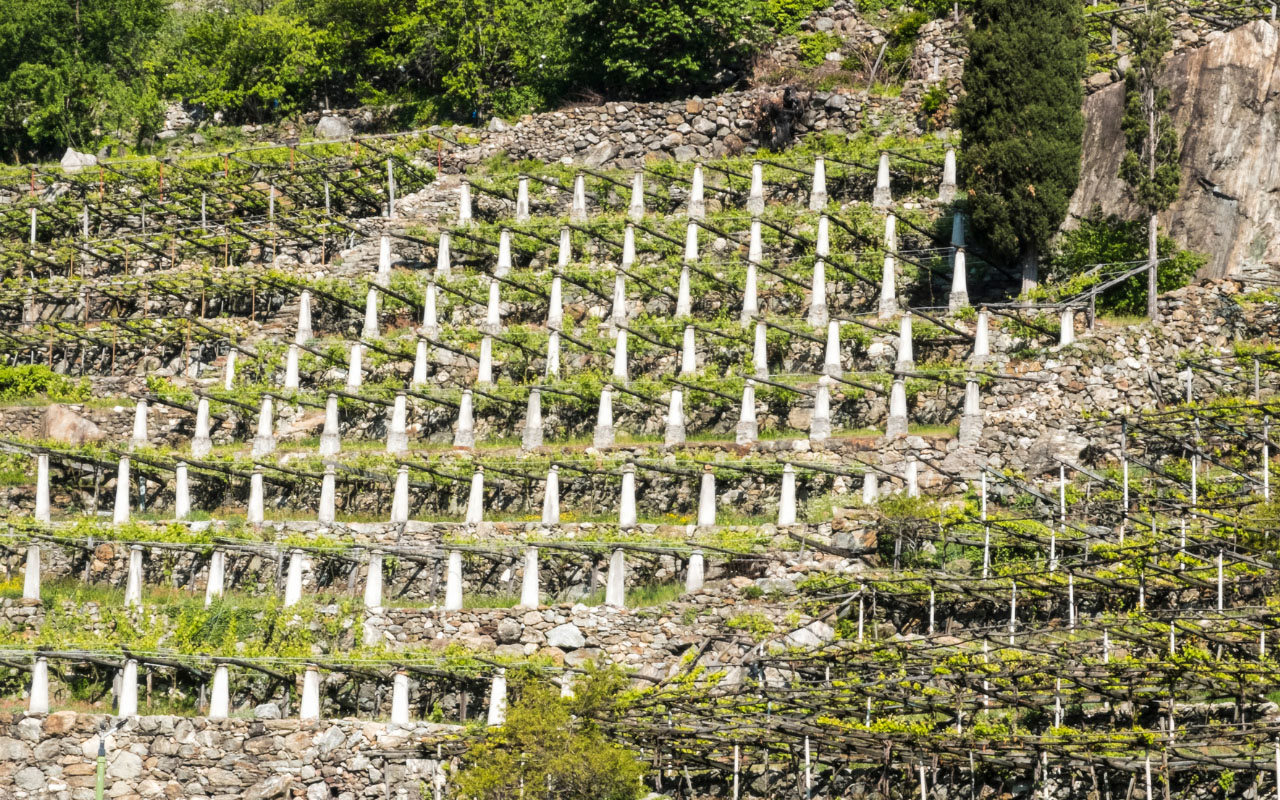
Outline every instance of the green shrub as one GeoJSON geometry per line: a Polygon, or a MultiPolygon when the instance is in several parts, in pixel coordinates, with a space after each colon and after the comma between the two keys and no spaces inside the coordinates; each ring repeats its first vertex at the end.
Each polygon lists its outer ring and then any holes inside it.
{"type": "Polygon", "coordinates": [[[825,32],[800,35],[799,40],[800,62],[809,66],[818,66],[825,60],[826,54],[840,49],[842,41],[838,36],[825,32]]]}
{"type": "Polygon", "coordinates": [[[768,24],[780,34],[785,35],[794,33],[801,22],[825,4],[824,0],[766,0],[765,7],[765,13],[768,24]]]}
{"type": "Polygon", "coordinates": [[[44,365],[20,365],[16,366],[0,366],[0,401],[28,400],[42,395],[55,402],[83,402],[91,398],[91,386],[87,379],[77,380],[55,373],[44,365]]]}

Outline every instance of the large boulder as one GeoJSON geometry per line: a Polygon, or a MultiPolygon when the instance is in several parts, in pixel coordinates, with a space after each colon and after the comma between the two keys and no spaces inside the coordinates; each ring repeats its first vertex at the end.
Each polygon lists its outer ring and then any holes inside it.
{"type": "Polygon", "coordinates": [[[318,138],[331,140],[351,137],[353,129],[345,119],[336,116],[324,115],[315,127],[315,134],[318,138]]]}
{"type": "Polygon", "coordinates": [[[78,172],[85,167],[97,165],[97,157],[92,154],[77,151],[69,146],[61,160],[61,165],[65,173],[73,174],[78,172]]]}
{"type": "Polygon", "coordinates": [[[580,649],[586,645],[585,638],[578,627],[572,623],[565,623],[550,630],[547,634],[547,645],[567,651],[580,649]]]}
{"type": "Polygon", "coordinates": [[[94,423],[64,405],[52,404],[46,408],[40,424],[40,438],[61,443],[76,445],[102,440],[104,435],[101,429],[94,423]]]}

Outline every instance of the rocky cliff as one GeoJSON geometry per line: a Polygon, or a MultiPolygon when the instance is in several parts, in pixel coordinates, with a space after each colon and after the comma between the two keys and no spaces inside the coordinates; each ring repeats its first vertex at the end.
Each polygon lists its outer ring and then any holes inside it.
{"type": "MultiPolygon", "coordinates": [[[[1280,197],[1280,164],[1274,156],[1280,144],[1280,29],[1265,21],[1256,21],[1219,36],[1205,47],[1176,55],[1170,61],[1162,80],[1172,94],[1171,111],[1181,139],[1182,192],[1178,201],[1160,217],[1160,225],[1184,246],[1211,255],[1201,277],[1218,277],[1246,270],[1274,269],[1280,262],[1280,197]]],[[[1085,105],[1086,125],[1083,173],[1069,211],[1073,220],[1087,214],[1096,204],[1106,213],[1138,216],[1117,173],[1124,146],[1120,125],[1123,108],[1123,84],[1117,83],[1089,97],[1085,105]]]]}

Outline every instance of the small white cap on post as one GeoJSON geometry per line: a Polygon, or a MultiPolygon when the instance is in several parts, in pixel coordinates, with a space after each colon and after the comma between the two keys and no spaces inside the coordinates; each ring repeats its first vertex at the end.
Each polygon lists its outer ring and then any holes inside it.
{"type": "Polygon", "coordinates": [[[379,327],[378,294],[376,289],[370,287],[366,296],[366,302],[362,333],[362,338],[369,339],[375,339],[379,337],[379,327]]]}
{"type": "Polygon", "coordinates": [[[628,463],[623,466],[622,471],[619,512],[619,527],[624,528],[631,528],[636,526],[637,522],[636,490],[636,472],[634,464],[628,463]]]}
{"type": "Polygon", "coordinates": [[[811,418],[808,437],[810,442],[824,442],[831,437],[832,430],[830,408],[830,387],[833,379],[823,374],[818,380],[814,408],[811,418]]]}
{"type": "Polygon", "coordinates": [[[284,377],[283,388],[287,390],[296,390],[300,387],[299,372],[299,349],[296,343],[291,343],[288,347],[286,358],[285,376],[284,377]]]}
{"type": "Polygon", "coordinates": [[[697,526],[714,526],[716,522],[716,489],[714,472],[711,465],[705,465],[700,480],[699,502],[697,520],[697,526]]]}
{"type": "Polygon", "coordinates": [[[317,667],[313,665],[308,665],[305,670],[303,680],[303,688],[299,714],[299,720],[318,722],[320,718],[320,675],[317,667]]]}
{"type": "Polygon", "coordinates": [[[892,203],[892,199],[890,183],[890,166],[888,153],[881,151],[879,159],[876,187],[873,194],[873,207],[879,209],[888,208],[892,203]]]}
{"type": "Polygon", "coordinates": [[[498,669],[492,679],[488,710],[486,722],[486,727],[496,727],[501,726],[505,723],[507,707],[507,682],[505,669],[498,669]]]}
{"type": "Polygon", "coordinates": [[[286,576],[286,582],[283,603],[283,607],[288,608],[294,606],[300,601],[302,593],[304,562],[305,557],[303,551],[296,550],[291,551],[286,576]]]}
{"type": "Polygon", "coordinates": [[[522,578],[520,601],[518,607],[523,608],[537,608],[540,604],[538,553],[537,547],[528,547],[525,552],[524,567],[522,578]]]}
{"type": "Polygon", "coordinates": [[[186,463],[180,461],[175,468],[175,505],[174,516],[176,520],[186,520],[190,514],[190,500],[188,467],[186,463]]]}
{"type": "Polygon", "coordinates": [[[792,465],[788,462],[784,467],[782,477],[781,492],[777,525],[782,526],[794,525],[797,519],[796,496],[796,474],[792,465]]]}
{"type": "Polygon", "coordinates": [[[839,376],[843,374],[842,362],[840,348],[839,322],[831,319],[828,323],[826,342],[824,354],[824,374],[831,376],[839,376]]]}
{"type": "Polygon", "coordinates": [[[699,220],[704,218],[706,211],[705,207],[702,165],[696,163],[693,173],[687,207],[687,216],[691,219],[699,220]]]}
{"type": "Polygon", "coordinates": [[[593,447],[600,449],[613,446],[615,442],[612,407],[612,387],[607,384],[602,388],[599,401],[597,421],[593,435],[593,447]]]}
{"type": "Polygon", "coordinates": [[[664,445],[669,446],[685,443],[685,425],[683,409],[683,395],[681,389],[673,389],[670,394],[669,409],[665,428],[664,445]]]}
{"type": "Polygon", "coordinates": [[[528,451],[541,447],[543,443],[543,426],[541,404],[541,390],[535,387],[530,390],[525,421],[523,428],[521,444],[523,450],[528,451]]]}
{"type": "Polygon", "coordinates": [[[48,524],[51,520],[50,483],[50,464],[49,453],[37,453],[37,482],[34,517],[37,523],[48,524]]]}
{"type": "Polygon", "coordinates": [[[23,588],[23,600],[30,601],[41,601],[41,558],[39,544],[30,544],[27,548],[23,588]]]}
{"type": "Polygon", "coordinates": [[[829,311],[827,306],[825,272],[825,262],[821,259],[817,259],[814,265],[811,289],[811,300],[808,312],[808,324],[813,327],[820,327],[826,325],[829,319],[829,311]]]}
{"type": "Polygon", "coordinates": [[[120,687],[120,693],[118,697],[118,717],[138,717],[138,662],[134,659],[127,659],[124,663],[121,674],[120,687]]]}
{"type": "Polygon", "coordinates": [[[276,444],[273,432],[273,401],[271,395],[264,395],[261,404],[257,427],[257,432],[252,445],[252,458],[256,459],[264,457],[272,453],[275,449],[276,444]]]}
{"type": "Polygon", "coordinates": [[[462,555],[460,551],[454,550],[448,553],[446,572],[446,587],[444,607],[446,611],[452,611],[461,610],[463,606],[463,588],[462,555]]]}
{"type": "Polygon", "coordinates": [[[406,670],[396,670],[393,679],[393,692],[391,714],[391,724],[406,726],[410,724],[409,703],[409,679],[406,670]]]}
{"type": "Polygon", "coordinates": [[[129,442],[129,450],[148,447],[148,406],[145,399],[139,399],[136,404],[131,438],[129,442]]]}
{"type": "Polygon", "coordinates": [[[250,525],[259,526],[265,521],[264,482],[263,474],[260,469],[255,468],[250,477],[250,494],[247,511],[247,520],[250,525]]]}
{"type": "Polygon", "coordinates": [[[696,550],[691,553],[689,560],[686,577],[685,588],[686,593],[691,593],[699,591],[703,586],[705,582],[705,560],[702,550],[696,550]]]}
{"type": "Polygon", "coordinates": [[[464,390],[461,394],[458,416],[455,428],[452,446],[456,448],[473,448],[475,444],[475,436],[473,414],[473,402],[471,390],[464,390]]]}
{"type": "Polygon", "coordinates": [[[349,352],[348,369],[346,381],[346,388],[348,392],[357,392],[363,383],[362,358],[363,346],[358,342],[352,344],[349,352]]]}
{"type": "Polygon", "coordinates": [[[607,575],[605,605],[620,608],[625,607],[625,552],[621,549],[615,549],[611,556],[607,575]]]}
{"type": "Polygon", "coordinates": [[[222,720],[228,718],[230,710],[229,671],[227,665],[219,664],[215,666],[210,693],[210,703],[208,711],[208,718],[212,720],[222,720]]]}
{"type": "Polygon", "coordinates": [[[886,438],[890,439],[906,435],[908,431],[908,419],[904,380],[899,378],[894,380],[890,394],[889,413],[886,429],[886,438]]]}
{"type": "Polygon", "coordinates": [[[884,257],[881,288],[879,300],[879,319],[889,319],[896,314],[898,310],[896,283],[896,273],[895,258],[887,252],[884,257]]]}
{"type": "Polygon", "coordinates": [[[336,517],[335,507],[336,503],[336,474],[334,465],[330,463],[325,465],[322,481],[321,493],[318,511],[318,523],[325,525],[332,525],[336,517]]]}
{"type": "Polygon", "coordinates": [[[570,212],[570,220],[572,223],[579,224],[586,222],[588,216],[586,204],[585,191],[585,177],[579,172],[575,177],[573,194],[570,212]]]}
{"type": "Polygon", "coordinates": [[[545,525],[558,525],[560,521],[560,516],[558,466],[552,465],[549,469],[546,479],[541,518],[541,523],[545,525]]]}
{"type": "Polygon", "coordinates": [[[364,604],[367,609],[380,609],[382,605],[384,553],[380,550],[371,550],[369,555],[364,595],[364,604]]]}
{"type": "Polygon", "coordinates": [[[483,507],[484,475],[482,466],[477,466],[471,478],[465,520],[465,524],[476,525],[481,523],[483,519],[483,507]]]}
{"type": "Polygon", "coordinates": [[[206,588],[205,607],[210,606],[216,598],[220,598],[224,593],[226,553],[222,550],[213,550],[210,559],[206,588]]]}
{"type": "Polygon", "coordinates": [[[403,392],[397,392],[393,404],[388,434],[386,450],[389,453],[402,453],[408,451],[407,422],[407,395],[403,392]]]}
{"type": "Polygon", "coordinates": [[[823,155],[818,155],[815,159],[812,186],[809,201],[809,211],[822,211],[828,203],[828,195],[826,186],[825,161],[823,155]]]}
{"type": "Polygon", "coordinates": [[[46,656],[36,656],[33,666],[28,709],[29,714],[46,714],[50,712],[49,693],[49,681],[48,662],[46,656]]]}
{"type": "Polygon", "coordinates": [[[337,454],[341,449],[341,443],[338,412],[338,395],[330,393],[326,398],[325,421],[319,445],[319,455],[326,456],[337,454]]]}
{"type": "Polygon", "coordinates": [[[191,442],[191,454],[193,458],[200,459],[205,457],[211,452],[212,446],[210,431],[210,417],[209,400],[202,395],[197,402],[197,408],[195,428],[195,434],[191,442]]]}
{"type": "Polygon", "coordinates": [[[123,456],[119,459],[117,480],[115,490],[115,500],[113,514],[113,524],[120,525],[128,523],[130,519],[130,465],[128,456],[123,456]]]}
{"type": "Polygon", "coordinates": [[[393,499],[389,521],[393,524],[403,524],[409,522],[409,485],[408,466],[400,465],[397,471],[394,486],[393,499]]]}
{"type": "Polygon", "coordinates": [[[735,440],[737,445],[752,445],[758,438],[758,422],[755,404],[755,384],[754,380],[749,379],[745,382],[740,409],[740,418],[735,428],[735,440]]]}

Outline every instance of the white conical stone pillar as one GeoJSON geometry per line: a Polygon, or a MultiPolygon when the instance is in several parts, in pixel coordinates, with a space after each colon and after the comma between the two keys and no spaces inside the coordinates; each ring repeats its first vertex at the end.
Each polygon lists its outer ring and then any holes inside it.
{"type": "Polygon", "coordinates": [[[492,344],[492,338],[487,335],[481,338],[479,362],[476,383],[479,385],[489,385],[493,383],[492,344]]]}
{"type": "Polygon", "coordinates": [[[612,402],[612,387],[606,384],[601,391],[599,402],[597,422],[593,436],[593,446],[598,449],[614,446],[615,434],[613,423],[612,402]]]}
{"type": "Polygon", "coordinates": [[[627,329],[623,328],[618,330],[615,342],[613,366],[613,381],[625,386],[629,381],[628,374],[627,329]]]}
{"type": "Polygon", "coordinates": [[[907,434],[908,426],[907,408],[904,381],[900,377],[893,382],[890,396],[889,415],[886,427],[886,438],[893,438],[907,434]]]}
{"type": "Polygon", "coordinates": [[[300,384],[299,377],[299,347],[295,344],[290,344],[287,351],[286,360],[285,376],[283,385],[285,390],[297,390],[300,384]]]}
{"type": "Polygon", "coordinates": [[[762,172],[762,164],[757,160],[752,167],[750,187],[746,208],[747,212],[752,215],[759,215],[763,213],[765,204],[764,198],[762,172]]]}
{"type": "Polygon", "coordinates": [[[300,721],[309,721],[318,722],[320,718],[320,675],[317,667],[313,665],[308,665],[304,672],[302,696],[300,706],[299,717],[300,721]]]}
{"type": "Polygon", "coordinates": [[[877,175],[877,183],[873,195],[873,207],[879,209],[888,208],[892,203],[890,183],[890,174],[889,155],[885,152],[880,153],[877,175]]]}
{"type": "Polygon", "coordinates": [[[699,229],[697,223],[693,222],[689,222],[686,227],[686,235],[683,262],[688,263],[696,262],[698,258],[698,249],[699,229]]]}
{"type": "Polygon", "coordinates": [[[705,561],[703,552],[700,550],[696,550],[691,553],[689,560],[685,585],[685,589],[686,593],[693,593],[699,591],[703,586],[705,582],[705,561]]]}
{"type": "Polygon", "coordinates": [[[952,223],[951,246],[958,248],[966,246],[965,229],[965,218],[963,214],[957,211],[953,214],[952,223]]]}
{"type": "Polygon", "coordinates": [[[628,214],[628,218],[634,222],[638,222],[642,220],[645,214],[644,195],[643,173],[637,170],[633,175],[631,194],[628,214]]]}
{"type": "Polygon", "coordinates": [[[45,714],[50,712],[48,664],[47,658],[43,656],[37,656],[33,665],[28,710],[32,715],[45,714]]]}
{"type": "Polygon", "coordinates": [[[914,370],[915,366],[913,348],[912,319],[910,312],[905,312],[900,319],[900,326],[897,349],[896,370],[900,372],[910,372],[914,370]]]}
{"type": "Polygon", "coordinates": [[[832,430],[830,412],[830,386],[833,380],[827,376],[819,376],[813,413],[811,419],[808,438],[810,442],[824,442],[830,438],[832,430]]]}
{"type": "Polygon", "coordinates": [[[552,330],[559,330],[563,324],[562,278],[557,272],[553,277],[550,289],[550,295],[547,320],[547,327],[552,330]]]}
{"type": "Polygon", "coordinates": [[[695,339],[695,328],[691,325],[685,325],[682,342],[680,376],[685,377],[693,375],[697,372],[697,365],[695,339]]]}
{"type": "Polygon", "coordinates": [[[702,165],[696,163],[693,173],[687,207],[687,216],[691,219],[700,220],[704,218],[706,212],[705,207],[702,165]]]}
{"type": "Polygon", "coordinates": [[[336,517],[336,472],[333,464],[326,464],[323,475],[320,501],[318,511],[318,523],[325,525],[332,525],[336,517]]]}
{"type": "Polygon", "coordinates": [[[742,309],[740,315],[740,324],[744,327],[759,315],[757,284],[758,280],[757,275],[757,262],[748,262],[745,283],[742,309]]]}
{"type": "Polygon", "coordinates": [[[769,374],[767,352],[767,324],[762,321],[756,321],[753,348],[753,370],[755,377],[767,379],[769,374]]]}
{"type": "Polygon", "coordinates": [[[210,703],[207,718],[213,720],[223,720],[228,718],[230,711],[229,672],[227,665],[223,664],[217,664],[214,669],[210,693],[210,703]]]}
{"type": "Polygon", "coordinates": [[[615,328],[625,323],[627,316],[627,308],[625,278],[621,271],[617,271],[615,277],[609,322],[615,328]]]}
{"type": "Polygon", "coordinates": [[[390,237],[384,234],[380,238],[380,244],[378,268],[375,277],[375,283],[380,286],[387,287],[390,283],[392,258],[390,237]]]}
{"type": "Polygon", "coordinates": [[[958,436],[961,446],[970,447],[976,447],[980,440],[983,426],[983,420],[980,402],[980,388],[977,380],[969,379],[966,384],[963,412],[959,428],[958,436]]]}
{"type": "Polygon", "coordinates": [[[142,603],[143,568],[143,548],[139,545],[131,545],[129,555],[126,589],[124,599],[125,608],[134,608],[141,607],[142,603]]]}
{"type": "Polygon", "coordinates": [[[442,231],[439,237],[437,252],[437,263],[435,273],[437,279],[447,276],[451,274],[451,234],[447,231],[442,231]]]}
{"type": "Polygon", "coordinates": [[[824,373],[833,376],[843,375],[843,370],[840,349],[839,324],[835,319],[828,322],[824,359],[824,373]]]}
{"type": "Polygon", "coordinates": [[[215,599],[222,597],[224,591],[226,564],[226,555],[224,551],[215,549],[211,554],[206,589],[205,604],[206,608],[211,605],[215,599]]]}
{"type": "Polygon", "coordinates": [[[36,457],[37,463],[37,483],[35,507],[35,521],[47,525],[51,520],[50,481],[50,462],[48,453],[38,453],[36,457]]]}
{"type": "Polygon", "coordinates": [[[636,472],[634,464],[628,463],[622,467],[622,475],[619,508],[619,524],[621,528],[633,528],[637,523],[636,486],[636,472]]]}
{"type": "Polygon", "coordinates": [[[529,222],[530,216],[529,189],[529,180],[527,176],[523,175],[518,176],[517,194],[514,214],[514,218],[517,223],[529,222]]]}
{"type": "Polygon", "coordinates": [[[712,526],[716,524],[716,498],[715,477],[711,465],[706,465],[701,476],[697,522],[698,526],[712,526]]]}
{"type": "Polygon", "coordinates": [[[306,344],[313,336],[311,313],[311,293],[304,290],[300,296],[297,329],[295,335],[295,344],[306,344]]]}
{"type": "Polygon", "coordinates": [[[829,222],[828,217],[824,214],[819,217],[816,237],[815,250],[815,256],[819,259],[824,259],[830,256],[830,245],[829,222]]]}
{"type": "Polygon", "coordinates": [[[260,469],[256,469],[251,473],[250,484],[250,494],[247,511],[247,521],[250,525],[259,526],[265,521],[264,504],[264,478],[260,469]]]}
{"type": "Polygon", "coordinates": [[[624,230],[624,239],[621,263],[624,269],[631,267],[634,263],[636,259],[635,233],[633,224],[627,224],[624,230]]]}
{"type": "Polygon", "coordinates": [[[445,611],[452,611],[461,610],[463,606],[463,583],[462,560],[461,552],[454,550],[448,553],[446,572],[445,611]]]}
{"type": "Polygon", "coordinates": [[[300,550],[291,551],[287,570],[283,606],[287,608],[295,605],[300,601],[302,593],[302,584],[305,554],[300,550]]]}
{"type": "Polygon", "coordinates": [[[665,428],[664,445],[669,446],[685,443],[685,426],[683,408],[683,400],[682,389],[673,389],[670,394],[669,410],[665,428]]]}
{"type": "Polygon", "coordinates": [[[546,364],[546,376],[553,379],[558,377],[560,373],[560,337],[559,332],[554,330],[549,333],[548,338],[546,364]]]}
{"type": "Polygon", "coordinates": [[[236,357],[237,357],[237,350],[233,347],[228,353],[224,373],[224,391],[231,391],[234,385],[236,357]]]}
{"type": "Polygon", "coordinates": [[[188,467],[184,462],[179,462],[175,468],[175,520],[186,520],[190,514],[190,501],[188,467]]]}
{"type": "Polygon", "coordinates": [[[362,330],[362,338],[369,339],[375,339],[379,337],[378,297],[377,290],[371,287],[367,292],[364,319],[362,330]]]}
{"type": "Polygon", "coordinates": [[[1062,346],[1073,344],[1075,340],[1074,323],[1074,310],[1070,308],[1064,308],[1061,313],[1060,340],[1059,344],[1062,346]]]}
{"type": "Polygon", "coordinates": [[[390,522],[394,524],[403,524],[409,522],[409,490],[408,467],[400,464],[397,471],[394,488],[390,522]]]}
{"type": "Polygon", "coordinates": [[[864,476],[862,499],[863,505],[870,505],[875,503],[879,498],[878,481],[877,474],[871,471],[867,471],[864,476]]]}
{"type": "Polygon", "coordinates": [[[686,318],[691,316],[691,297],[690,268],[687,262],[682,265],[679,277],[676,308],[675,315],[678,318],[686,318]]]}
{"type": "Polygon", "coordinates": [[[464,180],[460,182],[459,195],[459,204],[458,225],[461,227],[468,227],[472,221],[472,207],[471,188],[468,181],[464,180]]]}
{"type": "Polygon", "coordinates": [[[200,459],[208,455],[212,448],[212,442],[210,434],[210,417],[209,400],[202,396],[198,399],[197,406],[195,433],[191,443],[191,454],[193,458],[200,459]]]}
{"type": "Polygon", "coordinates": [[[920,495],[918,483],[918,472],[919,466],[916,460],[913,458],[907,461],[905,465],[904,481],[906,489],[907,496],[913,498],[920,495]]]}
{"type": "Polygon", "coordinates": [[[364,595],[364,604],[367,609],[380,609],[382,605],[384,553],[380,550],[372,550],[369,555],[364,595]]]}
{"type": "Polygon", "coordinates": [[[538,561],[538,551],[536,547],[528,547],[525,552],[524,567],[522,578],[520,603],[518,607],[536,609],[540,604],[538,561]]]}
{"type": "Polygon", "coordinates": [[[29,601],[39,601],[41,597],[41,566],[40,547],[35,544],[30,544],[27,548],[23,590],[23,599],[29,601]]]}
{"type": "Polygon", "coordinates": [[[121,673],[120,692],[118,699],[118,712],[117,716],[125,718],[138,716],[138,662],[134,659],[126,659],[121,673]]]}
{"type": "Polygon", "coordinates": [[[433,338],[437,337],[439,333],[439,328],[437,304],[437,287],[434,281],[428,281],[424,291],[424,311],[422,324],[420,330],[422,336],[433,338]]]}
{"type": "Polygon", "coordinates": [[[129,460],[127,456],[119,458],[118,472],[115,490],[115,499],[113,515],[113,524],[120,525],[128,523],[130,518],[130,502],[131,498],[130,483],[130,469],[129,460]]]}
{"type": "Polygon", "coordinates": [[[410,383],[410,389],[416,389],[420,388],[426,383],[427,377],[428,346],[425,339],[418,339],[416,345],[414,366],[410,383]]]}
{"type": "Polygon", "coordinates": [[[393,693],[391,715],[391,723],[395,725],[406,726],[410,724],[409,702],[409,681],[408,674],[403,670],[396,670],[393,679],[393,693]]]}
{"type": "Polygon", "coordinates": [[[574,223],[579,224],[586,222],[588,215],[586,204],[585,191],[585,177],[580,173],[575,176],[574,189],[570,214],[570,221],[574,223]]]}
{"type": "Polygon", "coordinates": [[[738,445],[750,445],[758,440],[758,423],[755,405],[755,382],[747,379],[743,391],[740,412],[740,418],[735,428],[735,440],[738,445]]]}
{"type": "Polygon", "coordinates": [[[549,468],[546,480],[542,509],[541,522],[545,525],[558,525],[560,521],[559,489],[558,466],[553,465],[549,468]]]}
{"type": "Polygon", "coordinates": [[[507,705],[507,682],[505,669],[498,669],[492,679],[486,725],[488,727],[498,727],[505,724],[507,705]]]}
{"type": "Polygon", "coordinates": [[[397,392],[393,405],[389,427],[386,449],[388,453],[402,453],[408,451],[407,422],[407,398],[405,392],[397,392]]]}
{"type": "Polygon", "coordinates": [[[461,394],[458,416],[453,439],[453,448],[473,448],[475,444],[475,437],[473,413],[472,391],[464,390],[461,394]]]}
{"type": "Polygon", "coordinates": [[[135,449],[148,447],[148,407],[145,399],[139,399],[136,404],[131,438],[129,442],[129,449],[135,449]]]}
{"type": "Polygon", "coordinates": [[[326,399],[325,418],[323,430],[319,444],[319,455],[324,456],[334,455],[340,452],[341,446],[338,411],[338,398],[336,394],[328,394],[326,399]]]}
{"type": "Polygon", "coordinates": [[[500,283],[495,279],[490,279],[488,289],[488,299],[483,329],[490,333],[498,333],[501,327],[500,283]]]}
{"type": "Polygon", "coordinates": [[[898,306],[896,284],[896,269],[894,256],[886,253],[883,264],[881,289],[879,300],[879,319],[889,319],[898,312],[898,306]]]}
{"type": "Polygon", "coordinates": [[[607,576],[605,605],[620,608],[625,607],[625,552],[621,549],[615,549],[611,556],[607,576]]]}
{"type": "Polygon", "coordinates": [[[471,479],[465,519],[465,524],[476,525],[481,523],[483,519],[483,496],[484,486],[483,467],[477,466],[471,479]]]}
{"type": "Polygon", "coordinates": [[[956,154],[954,148],[948,147],[945,155],[942,182],[939,189],[938,201],[942,204],[949,204],[955,200],[957,188],[956,154]]]}
{"type": "Polygon", "coordinates": [[[829,319],[829,311],[827,306],[825,272],[825,262],[821,259],[816,259],[814,265],[812,281],[811,298],[807,320],[809,325],[816,328],[826,325],[829,319]]]}
{"type": "Polygon", "coordinates": [[[263,396],[257,427],[257,432],[252,445],[252,458],[257,459],[262,458],[272,453],[276,445],[272,430],[273,424],[273,402],[270,395],[263,396]]]}
{"type": "Polygon", "coordinates": [[[989,330],[989,317],[986,307],[978,310],[975,328],[974,346],[972,355],[974,361],[979,363],[990,357],[989,330]]]}
{"type": "Polygon", "coordinates": [[[782,478],[781,492],[778,515],[778,526],[795,525],[797,516],[796,501],[796,474],[792,465],[788,463],[784,467],[782,478]]]}
{"type": "Polygon", "coordinates": [[[952,313],[968,306],[969,302],[967,288],[967,271],[965,253],[964,248],[960,248],[955,251],[953,262],[953,274],[951,291],[948,299],[949,309],[952,313]]]}
{"type": "Polygon", "coordinates": [[[353,393],[358,392],[363,382],[362,360],[363,346],[358,342],[352,344],[349,351],[348,370],[346,380],[346,391],[353,393]]]}
{"type": "Polygon", "coordinates": [[[828,195],[826,186],[825,163],[823,156],[819,155],[815,160],[812,186],[809,201],[809,210],[814,211],[822,211],[828,203],[828,195]]]}
{"type": "Polygon", "coordinates": [[[494,277],[504,277],[510,274],[512,268],[511,243],[511,231],[505,228],[500,231],[498,258],[494,273],[494,277]]]}
{"type": "Polygon", "coordinates": [[[898,252],[898,238],[896,232],[896,216],[890,213],[885,216],[884,235],[884,248],[887,252],[894,253],[898,252]]]}
{"type": "Polygon", "coordinates": [[[522,434],[522,449],[527,451],[541,447],[543,443],[543,428],[541,404],[541,394],[539,388],[532,388],[530,392],[527,404],[526,418],[522,434]]]}
{"type": "Polygon", "coordinates": [[[557,265],[560,269],[569,265],[572,261],[572,241],[570,228],[566,227],[560,229],[557,265]]]}

